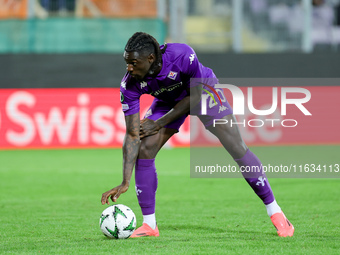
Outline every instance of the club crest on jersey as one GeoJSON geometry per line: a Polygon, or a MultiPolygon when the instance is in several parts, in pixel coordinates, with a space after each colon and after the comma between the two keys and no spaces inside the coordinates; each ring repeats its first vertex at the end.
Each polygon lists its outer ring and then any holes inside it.
{"type": "Polygon", "coordinates": [[[173,80],[175,80],[177,76],[177,72],[171,71],[170,71],[167,77],[173,80]]]}

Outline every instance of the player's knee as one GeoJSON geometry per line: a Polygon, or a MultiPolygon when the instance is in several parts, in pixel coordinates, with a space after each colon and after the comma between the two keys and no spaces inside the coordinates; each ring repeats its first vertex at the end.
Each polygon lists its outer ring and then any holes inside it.
{"type": "Polygon", "coordinates": [[[236,143],[234,143],[229,146],[229,150],[228,150],[231,155],[234,159],[239,159],[243,157],[246,153],[248,148],[247,148],[246,144],[242,141],[236,143]]]}
{"type": "Polygon", "coordinates": [[[142,159],[150,159],[155,158],[155,143],[152,142],[148,140],[144,141],[142,139],[142,142],[140,146],[139,154],[139,158],[142,159]]]}

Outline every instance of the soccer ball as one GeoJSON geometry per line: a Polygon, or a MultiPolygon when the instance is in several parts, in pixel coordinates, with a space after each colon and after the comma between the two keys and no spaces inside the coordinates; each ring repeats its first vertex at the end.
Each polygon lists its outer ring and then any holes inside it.
{"type": "Polygon", "coordinates": [[[132,234],[136,227],[136,219],[135,215],[132,210],[128,207],[122,204],[117,204],[107,207],[102,213],[99,222],[100,227],[103,234],[109,238],[122,239],[128,238],[132,234]]]}

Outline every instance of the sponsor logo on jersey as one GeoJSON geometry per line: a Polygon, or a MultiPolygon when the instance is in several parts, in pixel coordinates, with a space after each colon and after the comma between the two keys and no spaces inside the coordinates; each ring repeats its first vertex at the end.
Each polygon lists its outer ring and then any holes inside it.
{"type": "Polygon", "coordinates": [[[170,71],[167,77],[173,80],[175,80],[177,76],[177,72],[171,71],[170,71]]]}
{"type": "Polygon", "coordinates": [[[182,86],[182,82],[178,83],[171,85],[167,87],[162,87],[158,90],[156,91],[154,91],[150,94],[153,96],[157,96],[164,92],[169,92],[173,91],[173,90],[178,88],[182,86]]]}
{"type": "Polygon", "coordinates": [[[124,110],[128,110],[129,109],[129,105],[127,104],[122,104],[122,109],[124,110]]]}
{"type": "Polygon", "coordinates": [[[144,81],[140,83],[141,90],[142,89],[144,89],[142,88],[147,87],[147,82],[144,81]]]}
{"type": "Polygon", "coordinates": [[[126,91],[126,82],[124,81],[122,82],[120,83],[122,84],[120,84],[122,88],[124,88],[126,91]]]}
{"type": "Polygon", "coordinates": [[[195,54],[192,54],[189,56],[190,64],[191,65],[195,58],[195,54]]]}

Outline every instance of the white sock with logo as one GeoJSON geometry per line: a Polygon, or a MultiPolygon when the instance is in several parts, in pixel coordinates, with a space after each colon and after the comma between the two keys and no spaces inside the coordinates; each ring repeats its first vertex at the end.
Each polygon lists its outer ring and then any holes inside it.
{"type": "Polygon", "coordinates": [[[156,223],[155,212],[154,214],[144,215],[143,216],[143,223],[145,223],[149,225],[152,229],[155,229],[156,227],[156,223]]]}
{"type": "Polygon", "coordinates": [[[271,217],[273,214],[281,212],[281,209],[277,203],[275,199],[273,202],[267,205],[265,205],[266,207],[268,216],[271,217]]]}

